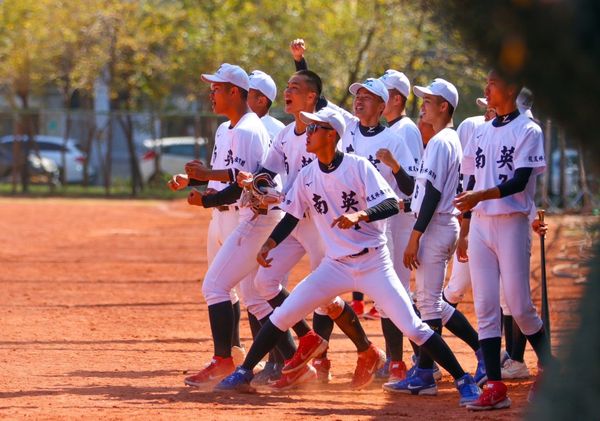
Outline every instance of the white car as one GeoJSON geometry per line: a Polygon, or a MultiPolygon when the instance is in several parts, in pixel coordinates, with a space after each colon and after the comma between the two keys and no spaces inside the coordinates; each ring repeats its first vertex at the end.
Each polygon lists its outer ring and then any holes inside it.
{"type": "Polygon", "coordinates": [[[160,154],[160,171],[170,175],[184,172],[184,167],[186,163],[197,158],[207,166],[209,162],[208,142],[206,138],[195,138],[190,136],[188,137],[169,137],[158,139],[149,139],[144,141],[143,145],[146,150],[140,159],[140,172],[144,183],[147,183],[156,172],[155,157],[160,154]]]}
{"type": "MultiPolygon", "coordinates": [[[[83,165],[87,158],[85,153],[81,150],[77,143],[74,139],[67,139],[66,145],[63,138],[58,136],[35,135],[34,138],[40,153],[41,157],[49,159],[55,162],[61,174],[65,171],[62,167],[62,151],[65,150],[66,172],[66,183],[80,183],[84,180],[83,165]]],[[[0,138],[0,144],[12,146],[16,136],[9,135],[0,138]]],[[[96,169],[90,166],[87,173],[92,181],[96,177],[96,169]]],[[[15,139],[19,141],[27,141],[26,136],[19,136],[15,139]]]]}

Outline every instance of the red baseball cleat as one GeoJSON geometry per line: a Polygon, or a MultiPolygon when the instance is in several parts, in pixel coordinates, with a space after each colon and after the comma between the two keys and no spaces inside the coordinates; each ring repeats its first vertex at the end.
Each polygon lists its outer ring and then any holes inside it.
{"type": "Polygon", "coordinates": [[[300,338],[298,349],[291,359],[287,361],[282,371],[283,374],[291,373],[300,369],[306,365],[311,359],[325,352],[328,346],[328,342],[312,330],[300,338]]]}
{"type": "Polygon", "coordinates": [[[351,301],[349,305],[350,305],[358,317],[362,317],[364,314],[364,301],[360,300],[354,300],[352,301],[351,301]]]}
{"type": "Polygon", "coordinates": [[[374,305],[370,310],[370,311],[364,314],[363,316],[365,319],[374,320],[379,320],[382,318],[381,317],[378,311],[374,305]]]}
{"type": "Polygon", "coordinates": [[[366,387],[373,381],[377,370],[385,365],[386,356],[384,352],[372,344],[371,344],[367,350],[358,354],[357,365],[351,383],[352,388],[359,389],[366,387]]]}
{"type": "Polygon", "coordinates": [[[232,357],[226,358],[214,356],[210,363],[202,370],[195,375],[185,378],[184,383],[189,386],[200,387],[204,385],[211,384],[222,380],[235,371],[235,367],[232,357]]]}
{"type": "Polygon", "coordinates": [[[483,392],[479,397],[477,401],[466,405],[467,408],[471,410],[487,410],[509,408],[511,404],[510,400],[507,396],[507,387],[502,381],[489,381],[489,379],[483,388],[483,392]]]}
{"type": "Polygon", "coordinates": [[[283,374],[279,380],[275,382],[270,384],[270,388],[274,390],[282,390],[280,391],[291,389],[300,385],[317,380],[317,372],[313,366],[309,364],[306,364],[300,368],[300,369],[290,373],[283,374]]]}
{"type": "Polygon", "coordinates": [[[389,375],[388,382],[395,382],[403,380],[406,378],[407,368],[403,361],[391,361],[389,368],[389,375]]]}
{"type": "Polygon", "coordinates": [[[317,373],[317,378],[319,382],[325,384],[330,382],[332,378],[330,370],[331,366],[331,361],[326,358],[315,358],[312,363],[312,364],[315,369],[317,373]]]}

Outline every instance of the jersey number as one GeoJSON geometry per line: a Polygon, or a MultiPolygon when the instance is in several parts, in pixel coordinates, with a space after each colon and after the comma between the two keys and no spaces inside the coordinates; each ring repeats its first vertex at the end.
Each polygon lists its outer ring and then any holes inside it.
{"type": "Polygon", "coordinates": [[[508,175],[504,174],[500,174],[499,177],[499,179],[501,183],[505,183],[508,179],[508,175]]]}

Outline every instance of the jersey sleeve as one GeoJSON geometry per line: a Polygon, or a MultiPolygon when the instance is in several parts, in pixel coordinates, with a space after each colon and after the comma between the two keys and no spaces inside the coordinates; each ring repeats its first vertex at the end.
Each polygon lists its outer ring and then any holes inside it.
{"type": "Polygon", "coordinates": [[[478,139],[476,136],[472,135],[464,148],[463,153],[463,158],[461,164],[461,173],[467,176],[474,175],[475,171],[475,158],[476,152],[478,145],[478,139]]]}
{"type": "Polygon", "coordinates": [[[266,157],[268,140],[267,140],[266,144],[258,133],[246,131],[240,131],[234,136],[238,137],[234,143],[234,161],[232,165],[233,168],[240,171],[255,172],[261,167],[266,157]]]}
{"type": "Polygon", "coordinates": [[[526,126],[523,136],[520,136],[515,148],[515,152],[514,159],[515,169],[528,167],[534,169],[533,173],[536,174],[542,173],[546,165],[544,150],[544,140],[542,130],[536,125],[531,124],[526,126]]]}
{"type": "Polygon", "coordinates": [[[393,142],[390,150],[392,154],[407,174],[408,173],[411,177],[416,177],[418,170],[418,163],[420,160],[420,155],[416,156],[414,151],[412,151],[408,143],[404,140],[398,137],[395,142],[393,142]]]}
{"type": "Polygon", "coordinates": [[[359,121],[357,117],[356,117],[351,113],[335,104],[330,101],[328,101],[326,107],[331,109],[341,114],[345,121],[346,125],[347,126],[353,122],[359,121]]]}
{"type": "Polygon", "coordinates": [[[305,200],[303,171],[302,170],[286,194],[284,199],[279,207],[285,212],[299,219],[303,218],[305,213],[308,209],[307,201],[305,200]]]}
{"type": "Polygon", "coordinates": [[[461,146],[464,152],[465,148],[469,141],[472,136],[475,127],[474,126],[472,120],[466,119],[459,125],[456,131],[460,141],[461,146]]]}
{"type": "Polygon", "coordinates": [[[404,167],[405,171],[411,175],[415,175],[418,170],[418,166],[422,157],[424,148],[421,135],[416,125],[412,124],[406,126],[404,133],[404,142],[409,152],[412,159],[412,163],[410,167],[404,167]]]}
{"type": "Polygon", "coordinates": [[[424,180],[423,185],[426,185],[426,181],[430,181],[433,186],[440,192],[444,191],[444,187],[445,179],[444,175],[448,173],[449,150],[440,139],[435,139],[434,141],[430,141],[424,154],[422,164],[416,179],[420,179],[424,180]]]}
{"type": "Polygon", "coordinates": [[[266,159],[263,164],[263,167],[273,172],[281,174],[285,171],[284,164],[284,159],[283,147],[281,142],[283,133],[281,130],[275,137],[267,153],[266,159]]]}
{"type": "Polygon", "coordinates": [[[367,207],[372,207],[382,202],[387,199],[393,198],[391,199],[399,200],[392,188],[375,167],[366,160],[361,160],[360,167],[360,171],[361,179],[364,189],[367,207]]]}

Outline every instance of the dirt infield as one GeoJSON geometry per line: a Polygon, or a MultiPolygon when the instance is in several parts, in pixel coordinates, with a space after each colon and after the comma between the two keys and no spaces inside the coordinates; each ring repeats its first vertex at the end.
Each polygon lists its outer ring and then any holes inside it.
{"type": "MultiPolygon", "coordinates": [[[[210,212],[191,208],[183,201],[167,202],[36,199],[0,199],[0,234],[3,246],[0,250],[0,365],[1,369],[0,418],[15,418],[192,419],[330,419],[335,420],[419,418],[424,419],[513,419],[524,414],[526,395],[532,380],[509,383],[513,407],[509,410],[476,415],[458,407],[458,398],[449,375],[444,376],[438,397],[389,396],[376,384],[366,391],[354,392],[348,386],[357,359],[351,343],[335,328],[331,346],[333,381],[328,387],[277,394],[223,396],[183,386],[184,373],[193,372],[209,361],[212,351],[206,308],[200,293],[201,279],[206,269],[206,233],[210,212]]],[[[578,324],[574,310],[583,289],[578,259],[587,249],[586,229],[580,216],[550,217],[551,229],[547,244],[554,349],[560,354],[561,341],[578,324]]],[[[466,346],[448,333],[446,338],[467,370],[474,371],[475,359],[466,346]]],[[[539,301],[539,242],[534,238],[532,281],[535,299],[539,301]]],[[[383,339],[378,321],[363,322],[373,342],[383,347],[383,339]]],[[[469,297],[459,308],[474,322],[472,301],[469,297]]],[[[244,311],[241,330],[246,347],[250,345],[249,330],[244,311]]],[[[294,284],[307,272],[305,261],[292,274],[294,284]]],[[[528,348],[525,358],[530,368],[535,367],[534,353],[528,348]]],[[[411,355],[406,347],[405,360],[411,355]]]]}

